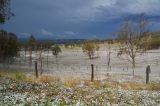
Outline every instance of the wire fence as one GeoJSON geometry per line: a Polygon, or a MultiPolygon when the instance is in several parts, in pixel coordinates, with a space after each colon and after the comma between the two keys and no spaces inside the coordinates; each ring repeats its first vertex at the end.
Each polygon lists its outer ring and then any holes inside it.
{"type": "MultiPolygon", "coordinates": [[[[117,58],[114,52],[111,55],[111,63],[109,67],[107,65],[107,57],[105,52],[103,51],[101,51],[99,55],[101,56],[100,58],[91,60],[91,61],[83,55],[83,53],[76,52],[70,53],[71,52],[66,52],[60,56],[57,60],[53,57],[55,56],[49,56],[48,63],[46,57],[44,57],[42,61],[42,65],[41,66],[41,61],[38,60],[34,58],[33,57],[32,64],[30,64],[29,57],[25,58],[27,59],[25,60],[24,56],[17,58],[15,62],[11,64],[3,64],[5,63],[0,64],[0,70],[15,71],[21,71],[29,73],[34,73],[35,70],[34,61],[38,61],[38,70],[41,71],[43,70],[43,73],[48,74],[58,75],[62,77],[66,76],[73,77],[86,78],[90,78],[91,72],[91,64],[94,64],[94,74],[96,79],[101,79],[105,78],[110,74],[119,74],[132,75],[132,67],[127,61],[123,60],[123,62],[117,58]]],[[[153,78],[160,79],[160,58],[158,54],[157,53],[157,57],[155,54],[150,54],[148,55],[141,56],[140,55],[141,59],[137,61],[141,64],[137,64],[135,70],[135,75],[139,75],[140,76],[145,77],[146,65],[147,64],[151,65],[151,77],[153,78]],[[148,56],[148,60],[146,62],[146,56],[148,56]]]]}

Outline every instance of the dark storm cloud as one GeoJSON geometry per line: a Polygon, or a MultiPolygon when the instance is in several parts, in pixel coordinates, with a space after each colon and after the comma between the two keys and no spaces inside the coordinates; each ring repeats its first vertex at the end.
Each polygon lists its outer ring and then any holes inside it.
{"type": "Polygon", "coordinates": [[[115,31],[116,31],[121,19],[126,15],[130,14],[132,15],[142,13],[146,13],[150,19],[153,24],[154,22],[154,29],[159,30],[158,28],[160,25],[160,18],[159,20],[160,14],[160,0],[82,0],[27,0],[12,0],[11,5],[12,11],[17,15],[11,18],[5,25],[1,25],[3,28],[16,33],[20,37],[25,37],[31,33],[40,38],[48,38],[46,37],[53,38],[91,38],[96,36],[98,38],[105,38],[114,35],[115,31]]]}

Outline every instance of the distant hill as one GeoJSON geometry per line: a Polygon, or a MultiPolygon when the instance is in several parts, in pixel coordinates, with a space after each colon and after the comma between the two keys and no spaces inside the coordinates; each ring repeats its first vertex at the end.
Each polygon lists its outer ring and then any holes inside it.
{"type": "Polygon", "coordinates": [[[152,32],[151,35],[151,41],[149,43],[149,49],[156,49],[160,48],[160,32],[152,32]]]}
{"type": "MultiPolygon", "coordinates": [[[[85,41],[87,39],[56,39],[52,40],[48,39],[37,39],[37,42],[49,42],[47,41],[52,42],[56,43],[54,44],[59,44],[72,43],[81,43],[85,41]]],[[[25,38],[20,38],[18,39],[20,43],[24,43],[28,40],[25,38]]]]}

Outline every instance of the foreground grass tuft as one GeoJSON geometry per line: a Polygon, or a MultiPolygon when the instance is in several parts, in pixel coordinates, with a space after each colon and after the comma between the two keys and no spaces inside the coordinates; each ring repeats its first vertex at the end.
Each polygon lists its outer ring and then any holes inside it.
{"type": "MultiPolygon", "coordinates": [[[[65,81],[64,79],[62,84],[63,84],[68,87],[74,87],[79,85],[92,87],[95,88],[119,88],[129,90],[143,90],[156,91],[160,91],[160,82],[148,84],[146,85],[147,84],[132,83],[134,82],[121,83],[109,81],[103,81],[103,82],[99,80],[96,80],[92,82],[89,80],[72,79],[66,79],[65,81]]],[[[53,76],[49,75],[43,75],[38,77],[40,78],[36,78],[36,77],[32,75],[28,75],[24,73],[18,72],[10,73],[4,72],[0,72],[0,77],[7,77],[17,81],[21,81],[31,83],[46,83],[51,84],[49,83],[59,82],[61,81],[60,77],[53,76]]]]}
{"type": "Polygon", "coordinates": [[[18,72],[14,73],[13,74],[11,77],[12,79],[20,81],[26,81],[27,80],[27,76],[23,73],[18,72]]]}
{"type": "Polygon", "coordinates": [[[158,91],[160,91],[160,82],[156,82],[158,83],[152,83],[147,85],[147,89],[153,91],[153,90],[158,91]]]}

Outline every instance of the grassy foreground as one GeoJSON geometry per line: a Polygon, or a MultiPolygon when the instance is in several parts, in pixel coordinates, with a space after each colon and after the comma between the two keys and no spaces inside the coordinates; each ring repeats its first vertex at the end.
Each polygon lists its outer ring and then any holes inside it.
{"type": "Polygon", "coordinates": [[[127,83],[120,83],[108,81],[99,81],[97,80],[93,82],[86,80],[81,81],[76,79],[61,80],[60,78],[52,76],[46,75],[40,76],[37,80],[34,76],[30,75],[26,75],[23,73],[9,73],[1,72],[0,75],[0,83],[1,87],[0,89],[1,93],[0,100],[0,105],[11,106],[20,106],[18,105],[27,106],[34,106],[38,105],[43,106],[83,106],[87,105],[92,106],[116,106],[114,105],[127,106],[152,105],[156,106],[156,105],[160,104],[160,83],[152,83],[148,85],[143,84],[127,83]]]}
{"type": "Polygon", "coordinates": [[[62,81],[60,78],[60,77],[49,75],[45,75],[39,76],[37,79],[35,76],[31,75],[27,75],[23,73],[19,72],[17,72],[11,73],[13,72],[8,73],[4,72],[0,72],[0,77],[6,77],[19,82],[19,81],[21,82],[25,82],[35,84],[35,83],[39,84],[37,83],[42,83],[46,84],[44,83],[50,84],[55,82],[56,81],[60,82],[64,85],[68,87],[72,87],[82,84],[86,86],[93,86],[97,88],[101,87],[106,88],[119,88],[131,90],[141,90],[160,91],[160,82],[147,84],[141,84],[128,82],[126,83],[120,83],[113,81],[115,82],[111,81],[106,81],[108,80],[104,81],[96,80],[93,82],[92,82],[89,80],[70,79],[67,79],[62,81]]]}

